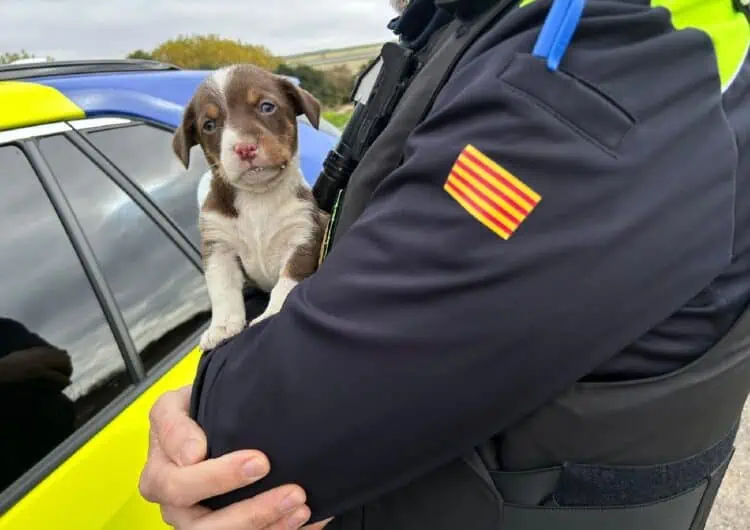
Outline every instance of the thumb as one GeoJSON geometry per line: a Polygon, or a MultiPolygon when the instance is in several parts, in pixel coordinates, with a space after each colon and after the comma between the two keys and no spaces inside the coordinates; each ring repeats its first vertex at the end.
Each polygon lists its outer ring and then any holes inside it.
{"type": "Polygon", "coordinates": [[[192,386],[187,386],[175,391],[168,392],[160,397],[152,408],[150,414],[151,430],[161,450],[168,460],[183,466],[197,463],[205,458],[207,450],[207,441],[204,433],[198,424],[190,418],[188,412],[192,386]]]}

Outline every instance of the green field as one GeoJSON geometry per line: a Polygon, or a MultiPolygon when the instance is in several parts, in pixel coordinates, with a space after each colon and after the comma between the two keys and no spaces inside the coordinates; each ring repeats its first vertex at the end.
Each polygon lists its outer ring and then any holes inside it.
{"type": "Polygon", "coordinates": [[[358,71],[362,66],[372,61],[381,51],[383,44],[382,42],[368,44],[334,49],[326,49],[290,55],[283,58],[286,63],[292,65],[306,65],[318,69],[327,69],[334,68],[338,66],[345,66],[350,69],[353,73],[358,71]]]}
{"type": "Polygon", "coordinates": [[[351,109],[343,111],[327,111],[323,113],[323,117],[328,121],[338,128],[343,130],[346,125],[351,117],[352,113],[351,109]]]}

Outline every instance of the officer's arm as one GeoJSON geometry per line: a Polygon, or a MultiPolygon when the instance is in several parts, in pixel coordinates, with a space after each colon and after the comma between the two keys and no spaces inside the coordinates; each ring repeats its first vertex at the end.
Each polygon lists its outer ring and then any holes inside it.
{"type": "MultiPolygon", "coordinates": [[[[255,448],[268,453],[273,468],[267,480],[213,502],[214,507],[290,481],[305,487],[316,520],[362,504],[448,461],[499,432],[561,392],[686,303],[710,281],[729,260],[732,225],[732,148],[729,136],[711,135],[724,125],[719,104],[700,115],[683,112],[693,123],[666,123],[681,116],[674,108],[652,108],[647,123],[623,128],[619,109],[597,117],[600,138],[588,136],[553,110],[519,92],[492,62],[480,67],[468,66],[447,85],[430,118],[410,136],[403,166],[385,179],[357,223],[343,236],[318,272],[293,290],[280,314],[247,331],[207,357],[196,392],[198,418],[206,431],[212,456],[242,448],[255,448]],[[626,138],[613,150],[601,144],[612,140],[612,130],[626,138]],[[484,154],[472,151],[455,163],[468,144],[484,154]]],[[[566,104],[574,107],[592,100],[584,85],[567,85],[566,104]]],[[[568,82],[549,72],[547,83],[568,82]]]]}

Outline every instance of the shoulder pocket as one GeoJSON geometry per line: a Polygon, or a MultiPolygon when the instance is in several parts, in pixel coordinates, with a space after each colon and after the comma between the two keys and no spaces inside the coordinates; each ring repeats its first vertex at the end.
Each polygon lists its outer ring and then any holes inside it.
{"type": "Polygon", "coordinates": [[[548,69],[543,59],[527,54],[516,54],[508,66],[499,75],[500,79],[533,104],[547,112],[580,135],[609,153],[614,154],[623,138],[635,124],[633,116],[600,88],[561,68],[554,72],[548,69]]]}

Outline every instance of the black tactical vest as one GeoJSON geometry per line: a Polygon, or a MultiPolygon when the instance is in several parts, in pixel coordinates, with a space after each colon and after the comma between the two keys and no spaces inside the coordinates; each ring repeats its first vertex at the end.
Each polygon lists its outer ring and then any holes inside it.
{"type": "MultiPolygon", "coordinates": [[[[734,441],[744,403],[750,391],[750,310],[715,347],[697,360],[677,372],[653,378],[613,383],[578,383],[562,395],[469,454],[380,499],[336,518],[326,530],[702,530],[734,450],[734,441]]],[[[498,0],[476,13],[460,13],[461,4],[478,5],[470,0],[438,1],[460,15],[433,33],[425,45],[416,52],[404,51],[400,61],[386,61],[368,106],[378,98],[389,103],[365,110],[344,134],[345,142],[383,118],[383,107],[388,112],[384,123],[350,174],[338,181],[345,184],[332,239],[332,246],[360,215],[377,185],[400,164],[407,135],[419,124],[465,50],[490,26],[516,5],[516,1],[498,0]],[[398,64],[398,80],[393,82],[394,72],[388,70],[389,64],[398,64]]],[[[323,206],[331,210],[330,198],[336,195],[329,188],[323,206]]],[[[384,53],[395,53],[393,44],[384,47],[384,53]]]]}

